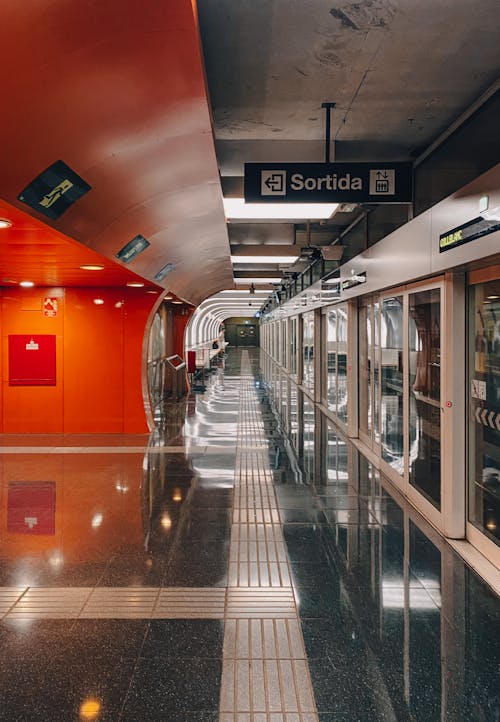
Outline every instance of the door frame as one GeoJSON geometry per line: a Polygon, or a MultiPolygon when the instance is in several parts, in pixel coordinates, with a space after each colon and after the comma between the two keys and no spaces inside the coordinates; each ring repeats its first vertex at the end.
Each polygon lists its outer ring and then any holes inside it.
{"type": "MultiPolygon", "coordinates": [[[[380,449],[380,462],[381,470],[428,520],[434,526],[444,534],[448,525],[444,522],[449,512],[446,502],[450,495],[447,489],[449,481],[447,474],[446,445],[445,441],[448,437],[448,415],[444,414],[446,399],[450,399],[449,387],[451,380],[446,378],[445,369],[449,366],[448,351],[446,344],[446,320],[447,302],[444,275],[413,284],[408,284],[380,293],[378,300],[380,305],[379,324],[382,317],[382,305],[385,299],[401,295],[403,303],[403,409],[403,474],[401,475],[382,458],[380,449]],[[424,291],[438,289],[440,293],[440,399],[439,403],[440,413],[440,472],[441,478],[440,509],[436,508],[418,489],[410,484],[409,477],[409,402],[410,398],[409,383],[409,295],[417,291],[424,291]]],[[[379,351],[379,390],[381,403],[382,357],[382,346],[380,342],[379,351]]],[[[382,412],[378,420],[382,422],[382,412]]]]}

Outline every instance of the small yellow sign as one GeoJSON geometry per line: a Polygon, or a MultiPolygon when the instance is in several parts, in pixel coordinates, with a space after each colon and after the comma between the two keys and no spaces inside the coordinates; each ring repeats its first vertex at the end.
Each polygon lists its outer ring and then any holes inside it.
{"type": "Polygon", "coordinates": [[[45,195],[38,204],[45,208],[49,208],[63,195],[73,187],[73,184],[70,180],[66,179],[60,183],[51,191],[45,195]]]}
{"type": "Polygon", "coordinates": [[[445,248],[448,246],[461,242],[463,239],[463,229],[458,230],[448,234],[440,237],[440,248],[445,248]]]}

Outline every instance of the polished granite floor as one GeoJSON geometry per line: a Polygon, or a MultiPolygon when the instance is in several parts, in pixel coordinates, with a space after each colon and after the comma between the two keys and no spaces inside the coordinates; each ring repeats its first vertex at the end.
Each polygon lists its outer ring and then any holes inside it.
{"type": "Polygon", "coordinates": [[[0,720],[88,720],[200,722],[375,722],[379,720],[494,722],[500,721],[500,606],[498,598],[426,522],[401,499],[375,468],[316,411],[310,401],[253,349],[230,351],[224,366],[211,373],[206,392],[166,407],[163,427],[149,437],[1,437],[0,616],[0,720]]]}

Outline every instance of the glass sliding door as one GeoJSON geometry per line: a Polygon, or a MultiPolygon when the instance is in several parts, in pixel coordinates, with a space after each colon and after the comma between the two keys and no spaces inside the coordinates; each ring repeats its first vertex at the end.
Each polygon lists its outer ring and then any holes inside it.
{"type": "Polygon", "coordinates": [[[361,300],[359,311],[358,333],[359,365],[359,428],[360,438],[372,449],[380,446],[380,347],[380,321],[379,302],[370,296],[361,300]]]}
{"type": "Polygon", "coordinates": [[[293,374],[297,374],[297,318],[290,318],[289,321],[289,363],[288,370],[293,374]]]}
{"type": "Polygon", "coordinates": [[[381,373],[381,456],[399,475],[404,476],[404,412],[403,353],[404,334],[403,329],[404,320],[403,305],[403,295],[399,295],[382,299],[380,313],[381,373]]]}
{"type": "Polygon", "coordinates": [[[421,284],[380,298],[373,306],[373,371],[372,388],[376,389],[380,374],[380,397],[374,392],[371,407],[373,411],[373,445],[376,449],[375,433],[380,424],[380,456],[388,466],[386,473],[433,524],[442,529],[442,439],[444,435],[442,413],[443,355],[442,340],[444,284],[439,280],[425,286],[421,284]],[[381,366],[375,365],[379,357],[381,366]]]}
{"type": "Polygon", "coordinates": [[[441,309],[440,288],[434,288],[409,294],[408,302],[409,371],[408,380],[409,404],[409,482],[439,510],[441,503],[441,329],[441,309]]]}
{"type": "Polygon", "coordinates": [[[348,397],[347,374],[348,359],[347,346],[348,322],[348,309],[347,304],[340,304],[327,310],[326,317],[326,360],[327,364],[326,377],[326,405],[337,417],[342,423],[347,424],[348,416],[348,397]]]}
{"type": "Polygon", "coordinates": [[[380,429],[380,410],[381,404],[380,381],[381,352],[380,343],[380,304],[377,300],[372,304],[373,318],[373,352],[372,356],[373,360],[373,381],[372,385],[373,393],[373,445],[378,448],[381,442],[380,429]]]}
{"type": "MultiPolygon", "coordinates": [[[[486,539],[500,549],[500,278],[470,286],[469,292],[469,430],[468,521],[486,539]]],[[[495,553],[485,548],[491,559],[495,553]]]]}
{"type": "Polygon", "coordinates": [[[314,312],[308,312],[303,315],[303,343],[302,347],[303,351],[303,377],[302,381],[303,385],[310,393],[314,393],[314,312]]]}
{"type": "Polygon", "coordinates": [[[372,424],[372,368],[371,345],[372,323],[372,305],[368,302],[364,302],[359,309],[359,337],[358,341],[359,357],[359,430],[360,434],[369,445],[371,445],[371,436],[370,431],[372,424]]]}

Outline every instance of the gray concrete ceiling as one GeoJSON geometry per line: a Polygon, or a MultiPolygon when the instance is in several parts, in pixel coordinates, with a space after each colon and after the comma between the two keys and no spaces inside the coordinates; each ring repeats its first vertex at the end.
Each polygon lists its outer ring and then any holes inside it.
{"type": "MultiPolygon", "coordinates": [[[[325,112],[321,107],[322,102],[336,102],[332,117],[332,160],[411,160],[416,158],[498,79],[500,67],[499,0],[365,0],[346,2],[335,0],[198,0],[198,10],[215,136],[217,157],[225,194],[229,196],[243,174],[243,162],[322,162],[325,157],[325,112]]],[[[232,244],[281,244],[306,243],[304,226],[275,223],[229,223],[229,239],[232,244]]],[[[330,242],[359,215],[359,208],[352,213],[338,213],[321,229],[315,224],[309,237],[318,246],[330,242]]],[[[235,277],[242,267],[234,266],[235,277]]]]}

